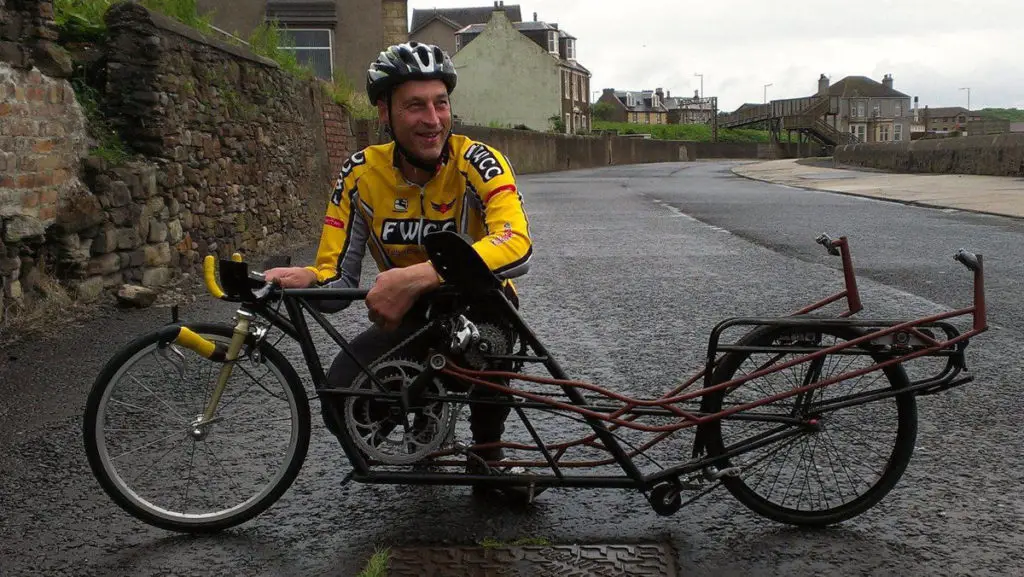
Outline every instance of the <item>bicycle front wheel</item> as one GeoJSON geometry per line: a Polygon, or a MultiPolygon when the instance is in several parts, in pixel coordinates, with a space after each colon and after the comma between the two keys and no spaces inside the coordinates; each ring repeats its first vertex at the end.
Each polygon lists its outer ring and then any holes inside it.
{"type": "MultiPolygon", "coordinates": [[[[265,342],[254,348],[254,338],[250,336],[233,367],[211,422],[196,426],[212,395],[223,363],[212,361],[184,347],[163,343],[157,330],[136,339],[112,358],[101,371],[88,397],[83,427],[86,452],[93,472],[103,489],[122,509],[151,525],[168,530],[191,533],[215,532],[248,521],[271,506],[293,482],[304,461],[310,437],[310,414],[305,392],[292,366],[280,352],[265,342]]],[[[188,324],[192,331],[213,342],[230,343],[233,327],[213,324],[188,324]]]]}
{"type": "MultiPolygon", "coordinates": [[[[705,407],[710,414],[782,394],[797,388],[837,377],[839,382],[737,413],[736,418],[713,421],[703,425],[709,457],[734,454],[718,464],[720,470],[731,469],[739,475],[721,477],[725,488],[740,502],[758,514],[785,524],[822,527],[849,519],[873,507],[890,492],[905,471],[913,452],[917,429],[916,402],[912,392],[871,400],[871,395],[902,390],[910,385],[903,367],[897,364],[857,375],[858,369],[867,369],[888,357],[862,354],[834,354],[769,373],[709,395],[705,407]]],[[[751,332],[740,344],[756,347],[832,347],[864,334],[851,327],[793,327],[773,326],[751,332]]],[[[724,356],[713,381],[721,384],[797,358],[807,353],[741,351],[724,356]]]]}

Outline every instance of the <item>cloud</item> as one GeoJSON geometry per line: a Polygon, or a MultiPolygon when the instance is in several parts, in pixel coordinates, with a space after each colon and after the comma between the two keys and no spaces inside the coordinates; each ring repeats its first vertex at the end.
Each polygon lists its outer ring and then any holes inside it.
{"type": "MultiPolygon", "coordinates": [[[[1013,56],[1024,53],[1024,36],[1019,32],[1024,16],[1024,2],[1017,0],[933,0],[927,2],[807,0],[718,0],[711,2],[682,2],[678,0],[647,0],[636,6],[608,0],[543,0],[511,2],[505,4],[519,4],[524,18],[555,22],[577,37],[578,60],[592,71],[592,91],[610,88],[638,90],[662,87],[676,95],[691,94],[701,85],[693,73],[704,73],[704,96],[718,96],[721,110],[731,110],[746,102],[762,102],[765,84],[770,83],[768,98],[797,98],[815,93],[819,74],[829,75],[833,82],[854,74],[881,80],[886,73],[894,74],[896,89],[920,98],[921,105],[940,106],[966,105],[966,92],[957,88],[971,86],[971,108],[1024,106],[1024,66],[1013,56]]],[[[491,0],[409,0],[410,8],[490,6],[491,0]]]]}

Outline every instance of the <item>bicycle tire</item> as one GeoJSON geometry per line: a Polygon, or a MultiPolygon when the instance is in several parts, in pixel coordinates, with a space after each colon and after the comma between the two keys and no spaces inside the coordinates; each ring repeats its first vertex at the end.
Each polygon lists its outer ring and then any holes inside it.
{"type": "MultiPolygon", "coordinates": [[[[306,457],[311,431],[308,400],[297,373],[281,352],[266,342],[260,342],[258,350],[262,359],[276,375],[284,387],[293,419],[287,456],[268,486],[236,507],[210,515],[190,515],[174,513],[145,500],[131,489],[109,462],[98,417],[105,412],[105,402],[112,384],[117,383],[119,375],[149,351],[154,351],[160,342],[159,330],[155,330],[134,339],[114,355],[104,366],[94,383],[87,400],[83,428],[86,453],[92,472],[103,489],[120,508],[135,517],[158,528],[185,533],[214,533],[243,523],[262,513],[276,502],[293,483],[306,457]]],[[[206,323],[187,323],[187,327],[205,338],[231,339],[233,326],[206,323]]],[[[250,336],[242,352],[250,351],[256,337],[250,336]]],[[[203,362],[214,362],[195,356],[203,362]]]]}
{"type": "MultiPolygon", "coordinates": [[[[781,523],[799,526],[818,527],[840,523],[859,515],[876,505],[893,489],[907,468],[913,452],[917,433],[917,417],[916,400],[912,392],[864,404],[895,401],[897,416],[897,431],[893,446],[883,472],[873,485],[850,502],[826,509],[806,511],[780,505],[762,496],[749,486],[743,477],[723,476],[721,481],[731,495],[753,512],[781,523]]],[[[756,353],[748,351],[728,352],[714,374],[714,384],[730,381],[744,361],[756,353]]],[[[797,327],[768,326],[753,331],[742,339],[739,344],[749,346],[763,346],[771,344],[779,335],[802,329],[797,327]]],[[[722,437],[722,421],[716,420],[703,425],[708,457],[715,457],[725,453],[725,443],[722,437]]],[[[866,333],[852,327],[808,327],[801,330],[834,336],[844,340],[851,340],[866,333]]],[[[898,389],[909,387],[909,379],[901,364],[893,364],[882,369],[891,389],[898,389]]],[[[720,412],[727,392],[722,390],[707,395],[705,409],[709,413],[720,412]]],[[[730,460],[726,459],[718,465],[720,471],[731,466],[730,460]]],[[[887,357],[870,355],[875,363],[884,361],[887,357]]]]}

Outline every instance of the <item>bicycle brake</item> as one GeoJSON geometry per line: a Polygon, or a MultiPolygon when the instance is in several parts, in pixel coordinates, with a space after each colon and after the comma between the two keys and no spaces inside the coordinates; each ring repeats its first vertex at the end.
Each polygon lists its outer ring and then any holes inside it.
{"type": "Polygon", "coordinates": [[[186,367],[186,357],[176,346],[170,345],[172,346],[164,346],[157,349],[166,360],[176,368],[180,379],[184,380],[186,367]],[[170,356],[172,351],[175,357],[170,356]]]}

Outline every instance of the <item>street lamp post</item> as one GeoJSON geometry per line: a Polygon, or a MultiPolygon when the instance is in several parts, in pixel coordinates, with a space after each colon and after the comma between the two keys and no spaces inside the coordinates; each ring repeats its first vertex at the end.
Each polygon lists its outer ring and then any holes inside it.
{"type": "Polygon", "coordinates": [[[764,104],[767,104],[767,88],[773,86],[773,83],[769,83],[764,85],[764,104]]]}
{"type": "Polygon", "coordinates": [[[703,99],[703,79],[704,75],[700,73],[695,73],[695,77],[700,77],[700,98],[703,99]]]}
{"type": "Polygon", "coordinates": [[[970,98],[971,100],[971,88],[969,87],[962,87],[964,88],[960,88],[960,90],[966,90],[967,92],[968,105],[967,108],[969,114],[971,110],[970,98]]]}

